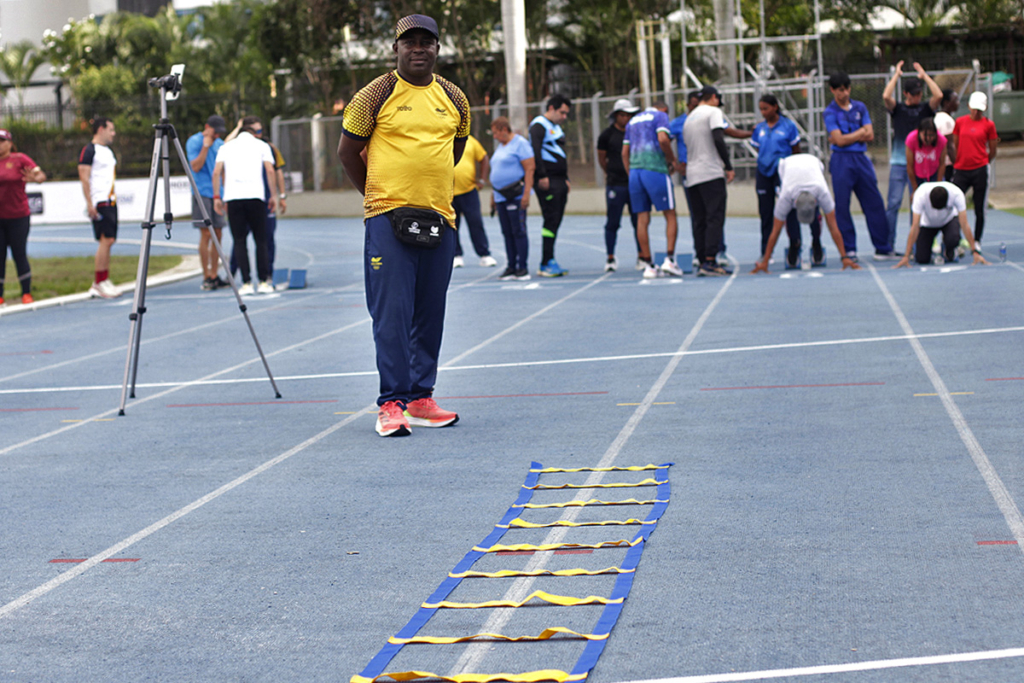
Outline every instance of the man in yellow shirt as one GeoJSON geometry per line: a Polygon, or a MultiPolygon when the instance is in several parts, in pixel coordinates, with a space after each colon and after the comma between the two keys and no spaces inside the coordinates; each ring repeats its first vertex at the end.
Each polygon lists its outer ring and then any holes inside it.
{"type": "MultiPolygon", "coordinates": [[[[465,216],[474,250],[480,258],[480,265],[484,267],[494,267],[498,262],[490,255],[488,239],[484,227],[478,189],[484,186],[484,179],[489,176],[489,159],[486,151],[476,138],[471,135],[467,139],[466,148],[461,159],[455,169],[455,181],[453,205],[455,212],[455,228],[459,227],[461,217],[465,216]]],[[[463,252],[459,233],[456,232],[456,246],[454,264],[456,268],[464,266],[463,252]]]]}
{"type": "Polygon", "coordinates": [[[470,127],[469,101],[458,87],[432,73],[439,51],[439,32],[435,20],[423,15],[411,15],[398,20],[393,48],[398,68],[372,81],[355,95],[345,108],[338,154],[347,175],[364,196],[365,231],[364,272],[367,305],[372,318],[380,385],[376,431],[382,436],[407,436],[414,426],[441,427],[456,423],[458,414],[440,409],[432,398],[443,331],[446,294],[452,270],[455,243],[453,199],[454,169],[463,154],[470,127]]]}

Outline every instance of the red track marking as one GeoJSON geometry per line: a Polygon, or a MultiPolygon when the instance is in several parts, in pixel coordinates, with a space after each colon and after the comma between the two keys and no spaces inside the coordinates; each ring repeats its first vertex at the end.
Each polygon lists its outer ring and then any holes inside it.
{"type": "Polygon", "coordinates": [[[319,400],[297,401],[282,401],[250,402],[226,403],[183,404],[170,404],[165,407],[172,408],[205,407],[249,406],[264,405],[302,404],[338,403],[337,399],[332,400],[319,400]]]}
{"type": "Polygon", "coordinates": [[[1016,545],[1019,543],[1015,540],[995,540],[993,541],[978,541],[977,544],[980,545],[1016,545]]]}
{"type": "Polygon", "coordinates": [[[721,391],[734,390],[757,389],[778,389],[801,388],[818,388],[841,387],[866,386],[882,386],[885,382],[866,382],[862,383],[848,383],[814,384],[780,385],[750,386],[728,387],[704,388],[700,391],[721,391]]]}
{"type": "Polygon", "coordinates": [[[598,391],[594,392],[578,392],[556,393],[541,393],[523,394],[501,395],[458,396],[438,397],[438,400],[475,399],[504,398],[527,397],[552,397],[571,396],[594,395],[605,395],[610,392],[605,391],[598,391]]]}
{"type": "Polygon", "coordinates": [[[1024,380],[1024,377],[1007,377],[1005,378],[990,378],[984,381],[1019,381],[1024,380]]]}
{"type": "Polygon", "coordinates": [[[40,351],[13,352],[0,353],[0,357],[11,356],[21,356],[43,354],[53,354],[54,352],[50,350],[44,350],[40,351]]]}
{"type": "MultiPolygon", "coordinates": [[[[140,558],[110,558],[102,560],[103,563],[131,563],[140,561],[140,558]]],[[[86,561],[86,558],[78,559],[61,559],[59,558],[50,560],[49,563],[82,563],[86,561]]]]}
{"type": "Polygon", "coordinates": [[[49,407],[45,408],[18,408],[10,409],[6,408],[0,409],[0,412],[22,412],[45,411],[79,410],[79,407],[49,407]]]}
{"type": "Polygon", "coordinates": [[[588,554],[592,554],[594,549],[564,549],[554,551],[554,555],[565,555],[588,554]]]}

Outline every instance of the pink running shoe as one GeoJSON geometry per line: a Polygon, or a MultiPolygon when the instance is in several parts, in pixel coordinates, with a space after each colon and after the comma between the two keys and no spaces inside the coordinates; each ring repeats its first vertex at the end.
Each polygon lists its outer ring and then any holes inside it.
{"type": "Polygon", "coordinates": [[[405,410],[404,415],[408,420],[409,425],[420,427],[443,427],[453,424],[458,421],[459,417],[457,413],[441,409],[432,398],[426,397],[408,403],[405,410]]]}
{"type": "Polygon", "coordinates": [[[401,405],[396,401],[390,401],[380,406],[376,426],[376,430],[379,435],[384,437],[393,436],[405,436],[411,434],[410,425],[403,414],[401,405]]]}

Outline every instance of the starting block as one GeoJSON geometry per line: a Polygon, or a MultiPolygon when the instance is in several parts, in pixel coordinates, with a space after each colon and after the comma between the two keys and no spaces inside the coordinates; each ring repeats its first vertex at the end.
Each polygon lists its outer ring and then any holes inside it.
{"type": "Polygon", "coordinates": [[[289,269],[274,269],[272,277],[272,284],[275,290],[279,291],[284,289],[288,289],[289,277],[289,269]]]}
{"type": "Polygon", "coordinates": [[[677,254],[676,260],[684,274],[693,274],[693,256],[689,253],[677,254]]]}
{"type": "MultiPolygon", "coordinates": [[[[798,252],[796,258],[795,265],[790,265],[789,252],[789,247],[784,249],[785,266],[785,270],[800,270],[802,267],[802,259],[801,254],[802,253],[798,252]]],[[[802,248],[800,251],[802,252],[802,248]]]]}
{"type": "Polygon", "coordinates": [[[812,257],[811,266],[813,268],[822,268],[827,266],[827,250],[823,245],[822,250],[822,256],[821,261],[817,262],[813,261],[812,257]]]}
{"type": "Polygon", "coordinates": [[[290,273],[288,284],[288,289],[301,289],[306,287],[306,277],[307,271],[304,269],[292,269],[290,273]]]}

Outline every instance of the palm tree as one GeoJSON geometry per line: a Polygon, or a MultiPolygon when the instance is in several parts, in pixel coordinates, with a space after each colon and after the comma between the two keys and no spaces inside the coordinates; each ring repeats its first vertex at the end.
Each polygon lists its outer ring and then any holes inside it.
{"type": "Polygon", "coordinates": [[[24,91],[28,86],[36,69],[44,63],[46,59],[31,41],[26,40],[12,45],[0,46],[0,73],[8,79],[8,86],[14,87],[18,97],[19,109],[24,106],[24,91]]]}

